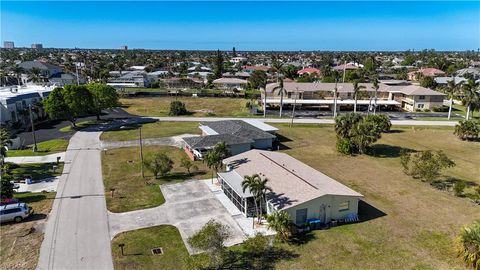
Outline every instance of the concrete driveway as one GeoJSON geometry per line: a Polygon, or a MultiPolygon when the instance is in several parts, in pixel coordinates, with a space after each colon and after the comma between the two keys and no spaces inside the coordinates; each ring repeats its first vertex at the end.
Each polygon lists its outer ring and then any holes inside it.
{"type": "Polygon", "coordinates": [[[177,227],[183,239],[190,254],[198,253],[198,250],[193,249],[187,244],[187,239],[191,236],[210,220],[213,219],[229,227],[232,236],[227,240],[226,245],[231,246],[243,242],[246,236],[232,217],[205,184],[197,180],[190,180],[181,183],[164,185],[160,187],[166,201],[163,205],[153,208],[123,213],[109,213],[110,236],[112,239],[119,233],[127,231],[159,225],[173,225],[177,227]]]}

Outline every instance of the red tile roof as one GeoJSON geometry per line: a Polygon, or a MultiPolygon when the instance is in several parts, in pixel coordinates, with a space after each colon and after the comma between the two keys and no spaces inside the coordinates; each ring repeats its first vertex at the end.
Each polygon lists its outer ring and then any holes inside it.
{"type": "Polygon", "coordinates": [[[320,74],[320,70],[316,68],[311,68],[312,67],[308,68],[305,68],[301,70],[298,71],[297,74],[302,75],[306,73],[309,74],[313,73],[317,73],[320,74]]]}

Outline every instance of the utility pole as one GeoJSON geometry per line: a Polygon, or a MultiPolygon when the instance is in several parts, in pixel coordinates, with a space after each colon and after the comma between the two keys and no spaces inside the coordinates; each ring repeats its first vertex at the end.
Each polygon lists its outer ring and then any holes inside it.
{"type": "Polygon", "coordinates": [[[143,179],[144,177],[144,168],[143,151],[143,145],[142,140],[141,127],[139,127],[139,140],[140,150],[141,166],[141,173],[143,179]]]}
{"type": "Polygon", "coordinates": [[[28,109],[29,109],[29,113],[31,125],[31,127],[33,138],[34,143],[33,152],[36,152],[37,150],[36,134],[35,133],[34,123],[32,115],[32,104],[29,104],[28,109]]]}
{"type": "Polygon", "coordinates": [[[338,117],[337,116],[337,88],[338,78],[336,78],[335,81],[334,96],[334,118],[338,117]]]}
{"type": "Polygon", "coordinates": [[[343,78],[342,83],[345,83],[346,69],[347,62],[345,59],[343,73],[343,78]]]}

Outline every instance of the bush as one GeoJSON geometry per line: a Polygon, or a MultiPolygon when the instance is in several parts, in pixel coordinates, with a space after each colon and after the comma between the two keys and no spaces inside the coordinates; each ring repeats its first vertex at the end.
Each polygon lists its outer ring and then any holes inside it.
{"type": "Polygon", "coordinates": [[[260,233],[256,233],[254,237],[248,238],[243,244],[244,249],[250,254],[253,256],[257,256],[255,257],[261,256],[266,253],[269,248],[269,241],[268,237],[263,235],[260,233]]]}
{"type": "Polygon", "coordinates": [[[449,107],[447,106],[433,106],[432,109],[433,112],[447,112],[449,111],[449,107]]]}
{"type": "Polygon", "coordinates": [[[462,196],[465,188],[466,188],[466,184],[462,181],[458,181],[460,182],[455,183],[453,187],[454,192],[455,196],[462,196]]]}
{"type": "Polygon", "coordinates": [[[480,131],[480,128],[478,124],[473,120],[463,120],[465,121],[460,121],[455,127],[454,134],[458,137],[463,140],[473,140],[478,139],[480,131]]]}
{"type": "Polygon", "coordinates": [[[341,154],[349,155],[353,153],[354,147],[350,140],[337,136],[336,147],[338,152],[343,153],[341,154]]]}
{"type": "Polygon", "coordinates": [[[465,263],[469,267],[476,270],[480,269],[480,221],[475,221],[474,223],[468,226],[463,227],[457,239],[455,248],[457,253],[457,256],[461,258],[465,263]]]}
{"type": "Polygon", "coordinates": [[[170,104],[170,108],[169,115],[172,116],[176,116],[189,114],[186,108],[184,103],[179,101],[172,101],[170,104]]]}
{"type": "Polygon", "coordinates": [[[403,151],[401,153],[400,160],[404,170],[406,174],[418,179],[431,183],[436,180],[440,176],[441,170],[447,168],[455,166],[455,163],[445,155],[442,151],[438,151],[434,152],[428,150],[428,151],[415,152],[403,151]]]}
{"type": "Polygon", "coordinates": [[[374,115],[370,115],[366,116],[366,120],[370,120],[374,122],[380,132],[389,132],[392,125],[389,116],[384,114],[376,114],[374,115]]]}
{"type": "Polygon", "coordinates": [[[174,162],[164,153],[158,153],[154,155],[153,159],[149,160],[148,159],[145,163],[146,168],[152,172],[155,176],[157,179],[159,175],[160,176],[163,176],[170,172],[173,167],[174,162]]]}

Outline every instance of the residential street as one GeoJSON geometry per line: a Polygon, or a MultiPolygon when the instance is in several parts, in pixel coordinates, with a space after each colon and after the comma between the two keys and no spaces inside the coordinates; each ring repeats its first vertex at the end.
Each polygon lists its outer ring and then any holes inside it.
{"type": "Polygon", "coordinates": [[[101,170],[100,150],[98,149],[100,141],[101,128],[90,128],[83,131],[76,132],[71,139],[66,153],[64,171],[59,184],[55,201],[47,222],[44,240],[41,247],[39,262],[36,269],[113,269],[110,242],[108,220],[101,170]]]}

